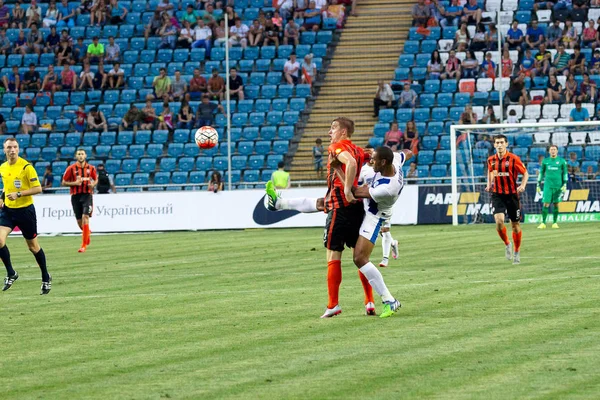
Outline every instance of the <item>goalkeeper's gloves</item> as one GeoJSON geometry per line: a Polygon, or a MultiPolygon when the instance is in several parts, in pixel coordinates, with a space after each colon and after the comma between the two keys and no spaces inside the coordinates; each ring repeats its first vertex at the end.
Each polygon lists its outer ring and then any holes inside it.
{"type": "Polygon", "coordinates": [[[541,189],[539,183],[536,185],[536,191],[539,195],[541,193],[541,189]]]}
{"type": "Polygon", "coordinates": [[[565,193],[567,189],[567,185],[565,183],[561,188],[561,193],[565,194],[563,193],[565,193]]]}

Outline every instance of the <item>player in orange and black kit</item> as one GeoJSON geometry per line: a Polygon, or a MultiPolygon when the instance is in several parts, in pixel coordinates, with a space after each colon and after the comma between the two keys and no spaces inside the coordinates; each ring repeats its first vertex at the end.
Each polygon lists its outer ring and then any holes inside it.
{"type": "Polygon", "coordinates": [[[520,250],[522,231],[519,223],[521,216],[519,193],[524,193],[529,176],[528,172],[518,156],[507,151],[508,139],[503,135],[495,135],[494,140],[494,146],[497,152],[494,156],[488,157],[488,180],[486,191],[492,191],[492,208],[498,234],[506,246],[505,252],[506,258],[516,264],[520,264],[520,250]],[[511,221],[514,246],[514,254],[504,223],[506,213],[511,221]],[[517,179],[519,174],[523,174],[522,183],[518,186],[517,179]]]}
{"type": "Polygon", "coordinates": [[[98,179],[95,167],[87,163],[86,158],[86,152],[82,149],[78,149],[76,153],[76,158],[77,162],[69,166],[66,170],[61,185],[70,187],[71,201],[77,222],[82,232],[82,245],[78,252],[83,253],[91,241],[91,234],[89,226],[89,219],[92,215],[93,209],[93,191],[98,179]]]}
{"type": "MultiPolygon", "coordinates": [[[[331,144],[328,149],[329,155],[327,171],[328,190],[324,202],[324,207],[327,217],[324,238],[324,244],[327,249],[328,272],[327,277],[329,298],[327,308],[321,318],[329,318],[341,313],[341,308],[338,303],[339,291],[342,277],[341,268],[341,257],[345,246],[353,248],[358,240],[360,227],[364,217],[364,208],[362,202],[355,200],[351,190],[353,186],[357,186],[358,179],[362,165],[371,157],[349,139],[354,131],[354,122],[348,118],[340,117],[333,121],[329,133],[331,144]],[[343,176],[343,180],[339,176],[343,176]]],[[[365,293],[366,311],[368,315],[375,315],[375,311],[372,290],[367,278],[359,272],[365,293]]]]}

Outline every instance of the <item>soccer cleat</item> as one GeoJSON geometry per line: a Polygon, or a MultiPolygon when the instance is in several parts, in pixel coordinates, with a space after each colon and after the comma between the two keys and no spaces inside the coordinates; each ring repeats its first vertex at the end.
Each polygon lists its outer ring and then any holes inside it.
{"type": "Polygon", "coordinates": [[[394,240],[391,245],[391,247],[392,255],[394,259],[397,259],[399,255],[398,248],[398,241],[396,240],[394,240]]]}
{"type": "Polygon", "coordinates": [[[330,318],[335,316],[341,314],[342,310],[340,306],[338,305],[335,306],[335,307],[331,309],[327,308],[325,312],[320,318],[330,318]]]}
{"type": "Polygon", "coordinates": [[[365,305],[365,314],[368,316],[374,316],[376,315],[375,306],[373,302],[370,302],[365,305]]]}
{"type": "Polygon", "coordinates": [[[547,227],[545,223],[541,223],[537,228],[538,229],[546,229],[547,227]]]}
{"type": "Polygon", "coordinates": [[[557,223],[553,223],[552,225],[552,229],[559,229],[559,225],[557,223]]]}
{"type": "Polygon", "coordinates": [[[42,282],[40,295],[45,295],[49,293],[51,289],[52,278],[50,275],[49,278],[48,282],[42,282]]]}
{"type": "Polygon", "coordinates": [[[399,301],[395,299],[394,301],[384,302],[383,301],[384,307],[382,313],[380,314],[380,318],[386,318],[391,317],[400,307],[401,309],[401,305],[399,301]]]}
{"type": "Polygon", "coordinates": [[[84,253],[86,250],[86,246],[82,246],[78,251],[80,253],[84,253]]]}
{"type": "Polygon", "coordinates": [[[380,267],[387,267],[388,265],[388,260],[389,262],[388,258],[384,257],[380,263],[379,264],[380,267]]]}
{"type": "Polygon", "coordinates": [[[15,274],[11,276],[6,276],[4,280],[4,285],[2,290],[5,291],[9,289],[19,277],[18,273],[15,270],[15,274]]]}
{"type": "Polygon", "coordinates": [[[505,247],[505,256],[507,260],[511,261],[512,259],[512,252],[513,248],[512,243],[508,242],[510,243],[505,247]]]}
{"type": "Polygon", "coordinates": [[[265,186],[265,189],[267,197],[267,209],[271,211],[278,211],[277,204],[279,196],[276,190],[272,181],[268,181],[265,186]]]}
{"type": "Polygon", "coordinates": [[[520,254],[519,252],[515,252],[513,258],[513,264],[520,264],[520,254]]]}

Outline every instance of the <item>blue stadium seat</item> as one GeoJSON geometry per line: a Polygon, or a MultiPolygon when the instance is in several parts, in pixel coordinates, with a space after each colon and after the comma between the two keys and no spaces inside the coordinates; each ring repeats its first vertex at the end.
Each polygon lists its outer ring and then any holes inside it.
{"type": "Polygon", "coordinates": [[[273,142],[273,150],[276,154],[280,154],[284,155],[288,153],[289,147],[289,142],[286,140],[279,140],[273,142]]]}
{"type": "Polygon", "coordinates": [[[438,150],[436,153],[435,158],[435,162],[439,164],[450,164],[450,159],[451,155],[449,150],[438,150]]]}
{"type": "Polygon", "coordinates": [[[124,145],[128,145],[133,144],[134,136],[134,132],[132,131],[123,131],[121,132],[120,132],[117,139],[118,139],[118,144],[124,145]]]}
{"type": "Polygon", "coordinates": [[[186,129],[176,129],[174,132],[173,139],[174,143],[187,143],[190,139],[190,131],[186,129]]]}
{"type": "Polygon", "coordinates": [[[368,143],[368,144],[374,148],[376,148],[382,146],[383,144],[384,139],[379,137],[370,137],[368,143]]]}
{"type": "MultiPolygon", "coordinates": [[[[585,157],[587,161],[592,161],[597,163],[600,159],[600,146],[587,145],[585,149],[585,157]]],[[[586,172],[582,167],[582,172],[586,172]]]]}
{"type": "Polygon", "coordinates": [[[25,148],[29,146],[30,142],[30,136],[27,134],[17,134],[15,137],[18,143],[20,148],[25,148]]]}
{"type": "Polygon", "coordinates": [[[440,92],[440,81],[438,80],[426,80],[424,86],[424,92],[427,93],[431,93],[436,94],[440,92]]]}
{"type": "Polygon", "coordinates": [[[178,169],[181,171],[189,171],[193,169],[195,161],[193,157],[183,157],[178,160],[178,169]]]}
{"type": "Polygon", "coordinates": [[[281,112],[276,111],[272,111],[267,114],[267,122],[271,125],[277,125],[283,122],[283,113],[281,112]]]}
{"type": "Polygon", "coordinates": [[[167,150],[167,154],[171,157],[178,157],[183,155],[184,146],[183,143],[169,143],[167,150]]]}
{"type": "Polygon", "coordinates": [[[445,107],[435,107],[434,109],[433,107],[431,118],[435,121],[443,121],[447,119],[448,117],[448,109],[445,107]]]}
{"type": "Polygon", "coordinates": [[[144,158],[140,160],[140,171],[146,173],[154,172],[156,168],[156,159],[152,158],[144,158]]]}
{"type": "Polygon", "coordinates": [[[158,143],[163,144],[161,143],[166,143],[168,139],[168,131],[162,130],[155,130],[153,134],[152,135],[152,143],[158,143]]]}
{"type": "Polygon", "coordinates": [[[474,149],[473,150],[473,160],[480,163],[485,162],[489,156],[489,153],[487,149],[480,148],[476,148],[474,149]]]}
{"type": "Polygon", "coordinates": [[[254,149],[254,143],[249,141],[242,141],[240,142],[239,142],[237,150],[240,155],[250,155],[253,153],[254,149]]]}
{"type": "Polygon", "coordinates": [[[262,155],[251,155],[248,160],[248,164],[249,168],[255,169],[259,169],[263,167],[265,160],[264,156],[262,155]]]}
{"type": "Polygon", "coordinates": [[[154,143],[153,144],[149,144],[147,147],[147,153],[149,157],[153,158],[157,158],[163,155],[163,145],[154,143]]]}
{"type": "MultiPolygon", "coordinates": [[[[279,127],[277,138],[285,140],[290,140],[294,137],[295,133],[294,128],[293,126],[281,126],[282,127],[279,127]]],[[[269,139],[269,138],[263,135],[261,130],[261,135],[263,139],[269,139]]],[[[263,131],[268,128],[264,127],[263,131]]]]}
{"type": "Polygon", "coordinates": [[[449,111],[449,116],[451,120],[457,123],[458,123],[459,120],[464,110],[464,107],[451,107],[449,111]]]}
{"type": "Polygon", "coordinates": [[[410,68],[406,67],[402,67],[400,68],[396,68],[395,70],[394,79],[397,81],[404,81],[409,79],[409,74],[411,70],[410,68]]]}
{"type": "Polygon", "coordinates": [[[41,154],[41,148],[37,147],[29,147],[25,149],[26,158],[30,161],[34,161],[40,158],[41,154]]]}
{"type": "Polygon", "coordinates": [[[299,117],[299,113],[296,111],[286,111],[288,112],[284,112],[283,118],[283,122],[287,125],[295,125],[298,123],[299,117]]]}
{"type": "Polygon", "coordinates": [[[447,79],[442,81],[441,90],[442,92],[447,93],[453,93],[457,92],[457,81],[454,79],[447,79]]]}
{"type": "Polygon", "coordinates": [[[244,171],[243,180],[245,182],[258,182],[260,178],[260,174],[258,170],[254,169],[255,170],[248,170],[244,171]]]}
{"type": "Polygon", "coordinates": [[[264,155],[270,153],[271,149],[271,142],[269,141],[262,140],[256,142],[255,151],[257,154],[264,155]]]}
{"type": "Polygon", "coordinates": [[[445,165],[439,165],[435,164],[431,166],[431,177],[445,177],[448,175],[447,172],[447,166],[445,165]]]}
{"type": "Polygon", "coordinates": [[[581,165],[581,170],[584,174],[587,173],[589,167],[591,167],[592,168],[592,172],[596,173],[598,170],[598,162],[596,161],[583,161],[581,165]]]}
{"type": "Polygon", "coordinates": [[[440,145],[439,145],[441,150],[449,150],[450,148],[450,137],[448,136],[444,136],[440,138],[440,145]]]}
{"type": "Polygon", "coordinates": [[[526,160],[527,158],[528,150],[527,148],[513,147],[512,150],[513,153],[523,160],[526,160]]]}
{"type": "Polygon", "coordinates": [[[54,175],[58,175],[60,176],[64,175],[65,172],[67,167],[68,167],[68,163],[65,161],[56,161],[52,163],[52,172],[54,175]]]}
{"type": "Polygon", "coordinates": [[[379,137],[384,137],[387,132],[389,129],[389,124],[381,123],[376,123],[374,127],[374,136],[379,137]]]}
{"type": "Polygon", "coordinates": [[[213,159],[212,157],[199,156],[196,160],[196,169],[203,171],[207,171],[211,169],[212,169],[212,165],[213,159]]]}
{"type": "Polygon", "coordinates": [[[132,174],[128,173],[118,173],[120,174],[116,174],[114,181],[115,186],[126,186],[131,184],[132,176],[132,174]]]}
{"type": "Polygon", "coordinates": [[[515,141],[517,146],[522,147],[529,147],[533,145],[533,140],[531,135],[520,135],[516,137],[515,141]]]}
{"type": "Polygon", "coordinates": [[[408,54],[402,54],[399,58],[398,62],[398,66],[400,67],[409,68],[414,66],[414,55],[408,54]]]}
{"type": "Polygon", "coordinates": [[[382,123],[390,123],[395,120],[394,119],[394,110],[392,109],[384,109],[379,111],[379,122],[382,123]]]}
{"type": "Polygon", "coordinates": [[[282,155],[269,155],[267,158],[266,165],[268,169],[273,169],[273,170],[278,168],[278,163],[284,160],[282,155]]]}
{"type": "Polygon", "coordinates": [[[420,106],[430,108],[434,107],[436,99],[436,94],[424,93],[419,96],[419,98],[420,106]]]}
{"type": "Polygon", "coordinates": [[[186,184],[188,179],[188,172],[180,171],[176,171],[178,172],[173,172],[171,178],[171,182],[174,184],[186,184]]]}
{"type": "Polygon", "coordinates": [[[583,157],[583,151],[582,146],[576,145],[572,145],[567,147],[567,155],[572,152],[574,152],[576,155],[578,160],[581,160],[583,157]]]}
{"type": "Polygon", "coordinates": [[[427,54],[421,53],[416,55],[416,67],[422,68],[426,68],[431,58],[431,54],[427,54]]]}
{"type": "MultiPolygon", "coordinates": [[[[413,118],[413,111],[414,110],[410,109],[401,108],[397,110],[396,115],[396,120],[401,123],[405,123],[412,120],[413,118]]],[[[381,112],[380,115],[381,117],[381,112]]]]}
{"type": "Polygon", "coordinates": [[[405,42],[404,47],[404,53],[409,54],[415,54],[419,52],[419,41],[413,40],[409,40],[405,42]]]}
{"type": "Polygon", "coordinates": [[[110,154],[111,158],[116,159],[122,159],[126,157],[127,153],[127,145],[121,144],[117,145],[113,145],[110,154]]]}
{"type": "Polygon", "coordinates": [[[150,143],[151,135],[151,131],[147,130],[138,130],[136,134],[135,135],[135,143],[137,144],[141,144],[145,145],[150,143]]]}
{"type": "Polygon", "coordinates": [[[228,164],[227,157],[225,156],[217,156],[213,157],[213,168],[217,169],[218,170],[224,170],[228,168],[228,164]]]}
{"type": "Polygon", "coordinates": [[[428,108],[416,108],[414,112],[414,118],[415,122],[428,122],[430,118],[430,109],[428,108]]]}
{"type": "MultiPolygon", "coordinates": [[[[425,136],[421,139],[421,143],[422,149],[427,150],[436,150],[438,146],[438,137],[436,136],[425,136]]],[[[421,152],[420,151],[419,154],[419,158],[421,154],[421,152]]]]}
{"type": "Polygon", "coordinates": [[[206,53],[205,49],[195,48],[191,50],[190,55],[190,61],[197,62],[201,62],[205,60],[205,53],[206,53]]]}
{"type": "MultiPolygon", "coordinates": [[[[137,171],[138,165],[138,159],[124,159],[122,163],[121,169],[123,173],[133,173],[137,171]]],[[[114,148],[119,146],[113,146],[113,154],[114,152],[114,148]]]]}
{"type": "Polygon", "coordinates": [[[231,167],[233,169],[245,169],[247,164],[247,156],[232,156],[231,167]]]}
{"type": "MultiPolygon", "coordinates": [[[[148,185],[149,183],[149,174],[144,172],[140,172],[142,173],[135,173],[133,176],[133,184],[136,185],[148,185]]],[[[148,168],[152,167],[154,166],[150,164],[149,163],[148,168]]]]}
{"type": "Polygon", "coordinates": [[[244,140],[257,140],[259,135],[259,128],[257,127],[245,127],[243,131],[243,135],[244,140]]]}
{"type": "Polygon", "coordinates": [[[295,111],[301,112],[305,110],[306,104],[306,100],[303,98],[294,98],[290,100],[290,110],[295,111]]]}
{"type": "Polygon", "coordinates": [[[454,103],[456,106],[463,107],[470,103],[471,97],[469,93],[456,93],[454,100],[454,103]]]}
{"type": "Polygon", "coordinates": [[[418,161],[419,165],[429,165],[433,163],[434,153],[432,150],[421,150],[418,154],[418,161]]]}
{"type": "Polygon", "coordinates": [[[111,146],[107,145],[97,145],[95,148],[95,157],[98,158],[108,158],[111,150],[111,146]]]}
{"type": "MultiPolygon", "coordinates": [[[[292,97],[292,93],[294,88],[293,85],[285,84],[280,84],[278,87],[278,95],[280,98],[284,98],[286,99],[292,97]]],[[[298,88],[296,85],[296,96],[301,97],[298,93],[298,88]]]]}
{"type": "Polygon", "coordinates": [[[191,171],[189,177],[189,183],[193,183],[198,184],[204,183],[206,179],[206,172],[204,171],[191,171]]]}
{"type": "Polygon", "coordinates": [[[263,85],[265,81],[265,76],[266,76],[264,72],[254,72],[250,74],[250,81],[249,79],[250,84],[255,85],[263,85]]]}
{"type": "MultiPolygon", "coordinates": [[[[301,35],[300,39],[300,43],[304,45],[311,45],[315,43],[316,39],[316,32],[312,32],[308,31],[310,32],[302,32],[301,35]]],[[[301,57],[299,56],[297,57],[302,58],[303,56],[301,57]]]]}
{"type": "Polygon", "coordinates": [[[30,146],[37,147],[42,147],[46,146],[48,134],[31,134],[30,146]]]}
{"type": "MultiPolygon", "coordinates": [[[[65,134],[61,133],[51,133],[48,137],[48,145],[51,146],[57,147],[61,146],[65,144],[65,134]]],[[[79,145],[81,138],[80,134],[76,133],[70,133],[69,136],[69,142],[66,144],[74,146],[79,145]]]]}
{"type": "Polygon", "coordinates": [[[170,183],[170,179],[171,173],[169,172],[156,172],[154,176],[154,184],[161,185],[165,185],[170,183]]]}
{"type": "Polygon", "coordinates": [[[143,157],[145,153],[145,145],[135,144],[129,146],[129,156],[132,158],[138,159],[143,157]]]}
{"type": "Polygon", "coordinates": [[[105,166],[106,171],[110,174],[115,174],[119,172],[121,167],[121,160],[118,160],[110,159],[106,161],[105,166]]]}

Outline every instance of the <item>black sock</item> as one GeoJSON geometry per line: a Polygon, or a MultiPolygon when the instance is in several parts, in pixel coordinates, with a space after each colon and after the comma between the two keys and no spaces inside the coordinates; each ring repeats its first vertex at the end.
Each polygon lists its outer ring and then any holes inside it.
{"type": "Polygon", "coordinates": [[[42,281],[44,282],[48,282],[49,280],[49,276],[46,265],[46,259],[44,251],[40,247],[40,250],[36,253],[34,255],[39,266],[42,274],[42,281]]]}
{"type": "Polygon", "coordinates": [[[12,276],[16,274],[12,266],[12,265],[10,257],[10,253],[8,247],[5,245],[4,247],[0,248],[0,258],[4,264],[6,268],[8,276],[12,276]]]}

